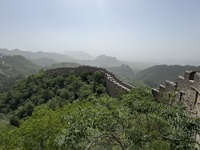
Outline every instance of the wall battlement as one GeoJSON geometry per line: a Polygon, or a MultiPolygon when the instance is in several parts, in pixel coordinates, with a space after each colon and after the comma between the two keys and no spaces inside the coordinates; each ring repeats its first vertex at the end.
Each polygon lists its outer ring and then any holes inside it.
{"type": "Polygon", "coordinates": [[[156,100],[161,100],[162,96],[163,95],[170,96],[169,92],[175,92],[176,96],[175,99],[179,100],[177,101],[182,101],[188,110],[190,111],[196,116],[200,117],[200,72],[196,71],[192,71],[186,70],[184,74],[184,76],[179,76],[176,83],[170,81],[166,81],[166,85],[161,85],[160,84],[159,89],[152,89],[152,93],[154,96],[156,100]]]}
{"type": "Polygon", "coordinates": [[[80,67],[72,68],[59,68],[46,70],[46,73],[50,75],[66,75],[70,73],[72,71],[78,74],[80,74],[84,72],[90,72],[95,73],[93,72],[100,71],[104,76],[104,78],[106,82],[106,87],[108,94],[112,97],[116,97],[120,92],[125,91],[129,91],[135,87],[122,81],[116,77],[113,73],[110,72],[105,69],[96,67],[88,66],[78,66],[80,67]]]}

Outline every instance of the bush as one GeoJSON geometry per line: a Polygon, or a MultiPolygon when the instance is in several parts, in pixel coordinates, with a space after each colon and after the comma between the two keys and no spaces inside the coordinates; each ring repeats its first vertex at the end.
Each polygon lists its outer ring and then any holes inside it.
{"type": "Polygon", "coordinates": [[[12,116],[10,119],[10,125],[12,125],[16,127],[19,127],[20,123],[19,122],[19,118],[15,116],[12,116]]]}

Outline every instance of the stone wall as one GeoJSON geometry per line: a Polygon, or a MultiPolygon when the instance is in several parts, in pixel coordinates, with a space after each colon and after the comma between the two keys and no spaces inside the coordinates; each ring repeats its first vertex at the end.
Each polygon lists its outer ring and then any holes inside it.
{"type": "Polygon", "coordinates": [[[200,117],[200,72],[194,71],[187,71],[189,70],[185,71],[184,76],[179,76],[176,83],[170,81],[166,81],[166,85],[161,85],[160,84],[159,89],[152,89],[152,93],[157,100],[161,100],[162,94],[169,96],[171,92],[175,92],[176,99],[183,102],[187,109],[191,111],[194,115],[200,117]]]}
{"type": "Polygon", "coordinates": [[[86,66],[78,66],[80,67],[72,68],[64,68],[50,69],[46,71],[47,74],[52,75],[66,75],[70,73],[72,71],[78,74],[80,74],[84,72],[90,72],[95,73],[93,72],[100,71],[104,76],[104,78],[106,82],[106,87],[108,94],[112,97],[116,97],[120,92],[125,91],[129,91],[133,88],[135,88],[135,87],[129,84],[123,82],[117,78],[114,74],[110,72],[105,69],[96,67],[86,66]]]}

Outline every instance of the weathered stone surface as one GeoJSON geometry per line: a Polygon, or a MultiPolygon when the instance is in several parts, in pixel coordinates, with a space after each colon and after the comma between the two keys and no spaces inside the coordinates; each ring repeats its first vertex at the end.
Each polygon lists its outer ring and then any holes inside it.
{"type": "Polygon", "coordinates": [[[176,94],[176,99],[183,102],[187,109],[193,113],[195,117],[200,117],[200,72],[196,71],[192,71],[186,70],[184,76],[179,76],[176,84],[170,81],[166,81],[166,85],[165,86],[161,85],[160,84],[159,89],[152,89],[152,94],[154,95],[155,99],[161,98],[161,93],[165,93],[166,96],[168,94],[166,93],[175,92],[176,94]]]}

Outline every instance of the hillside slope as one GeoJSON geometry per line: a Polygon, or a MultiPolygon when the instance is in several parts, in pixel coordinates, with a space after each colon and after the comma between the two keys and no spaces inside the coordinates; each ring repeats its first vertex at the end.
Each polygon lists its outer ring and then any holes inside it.
{"type": "Polygon", "coordinates": [[[83,51],[66,51],[65,54],[76,59],[81,60],[93,60],[94,58],[89,54],[83,51]]]}
{"type": "Polygon", "coordinates": [[[108,70],[112,72],[120,78],[124,80],[124,79],[131,78],[135,75],[133,71],[128,65],[122,64],[121,66],[117,67],[111,67],[105,68],[108,70]]]}
{"type": "Polygon", "coordinates": [[[101,55],[97,57],[93,60],[81,61],[79,61],[80,64],[87,65],[102,67],[106,68],[107,67],[117,67],[122,65],[122,62],[117,59],[114,57],[103,55],[101,55]]]}
{"type": "Polygon", "coordinates": [[[200,70],[200,66],[193,66],[185,65],[187,66],[173,65],[170,66],[166,65],[158,65],[151,67],[138,72],[133,79],[143,81],[145,84],[151,87],[156,87],[160,84],[164,84],[166,80],[176,81],[178,76],[183,74],[185,71],[186,70],[200,70]]]}
{"type": "MultiPolygon", "coordinates": [[[[0,49],[0,53],[4,55],[20,55],[34,62],[34,58],[35,59],[38,61],[45,61],[41,58],[47,58],[52,60],[50,61],[59,62],[71,62],[76,61],[75,59],[69,56],[56,53],[49,53],[40,51],[36,52],[24,51],[22,51],[18,49],[10,50],[12,51],[5,49],[0,49]]],[[[40,64],[43,62],[38,63],[40,64]]]]}
{"type": "Polygon", "coordinates": [[[61,62],[63,63],[56,63],[47,67],[44,68],[45,70],[48,69],[63,68],[66,67],[74,67],[72,68],[77,67],[81,65],[77,63],[65,62],[61,62]]]}
{"type": "Polygon", "coordinates": [[[0,92],[7,90],[11,86],[12,86],[15,81],[23,77],[31,74],[36,73],[40,70],[40,67],[37,66],[28,60],[26,59],[22,56],[2,56],[1,54],[0,59],[0,92]]]}
{"type": "Polygon", "coordinates": [[[59,62],[51,58],[44,57],[42,58],[34,59],[30,59],[30,61],[37,65],[41,67],[46,67],[57,63],[59,62]]]}
{"type": "Polygon", "coordinates": [[[89,56],[90,55],[81,51],[74,52],[73,51],[71,55],[77,56],[75,57],[79,59],[76,59],[67,55],[60,54],[56,53],[51,53],[39,51],[38,52],[22,51],[18,49],[11,50],[5,49],[1,49],[0,47],[0,54],[7,55],[20,55],[28,59],[39,66],[43,67],[47,67],[56,63],[69,62],[74,62],[82,65],[86,65],[102,67],[110,67],[123,65],[121,64],[123,63],[114,57],[103,55],[96,57],[96,59],[93,59],[93,58],[89,56]]]}
{"type": "Polygon", "coordinates": [[[72,102],[76,100],[82,100],[90,96],[98,97],[102,94],[106,94],[105,81],[103,75],[99,72],[92,73],[88,72],[85,72],[80,75],[73,73],[66,76],[52,76],[41,70],[38,74],[34,74],[20,81],[16,84],[7,92],[0,94],[0,113],[6,113],[11,112],[15,114],[20,118],[22,118],[30,115],[33,110],[33,107],[43,104],[50,103],[52,109],[57,107],[59,103],[59,107],[66,103],[72,102]],[[31,111],[30,109],[31,106],[31,111]]]}
{"type": "MultiPolygon", "coordinates": [[[[26,59],[23,56],[17,55],[14,56],[2,56],[0,59],[0,63],[1,67],[3,67],[2,69],[2,74],[6,75],[10,72],[8,71],[14,70],[20,74],[18,75],[30,75],[30,74],[38,72],[38,70],[41,68],[37,66],[30,61],[26,59]],[[8,69],[6,69],[6,68],[10,68],[8,69]],[[3,68],[5,68],[4,70],[3,68]]],[[[11,74],[9,75],[16,76],[15,73],[13,74],[11,74]]]]}
{"type": "MultiPolygon", "coordinates": [[[[16,111],[17,115],[10,117],[10,125],[6,123],[6,115],[0,115],[0,119],[3,118],[3,126],[0,121],[0,133],[1,137],[0,144],[0,149],[5,150],[22,149],[26,150],[39,149],[80,150],[87,149],[102,150],[106,149],[113,150],[141,150],[150,149],[161,150],[184,149],[192,150],[200,148],[195,142],[194,135],[199,132],[200,124],[198,118],[192,118],[180,103],[173,102],[173,104],[168,104],[164,101],[157,102],[147,89],[136,89],[128,93],[125,93],[114,99],[109,97],[105,93],[98,96],[94,96],[98,93],[93,92],[93,87],[99,85],[82,81],[81,78],[73,75],[66,78],[62,77],[48,77],[43,74],[39,74],[29,78],[30,83],[25,81],[19,86],[6,95],[5,103],[9,99],[13,99],[12,102],[4,106],[4,111],[11,107],[13,109],[19,106],[16,111]],[[70,94],[79,96],[78,99],[70,100],[70,94]],[[77,83],[82,83],[83,86],[79,86],[75,91],[69,91],[77,87],[77,83]],[[24,92],[25,85],[32,91],[30,92],[24,92]],[[44,86],[53,85],[48,89],[44,86]],[[23,98],[18,101],[19,96],[23,98]],[[21,120],[17,117],[24,117],[21,120]],[[75,82],[70,78],[75,78],[75,82]],[[68,84],[63,85],[63,81],[68,84]],[[68,80],[73,82],[69,84],[68,80]],[[57,86],[60,85],[61,89],[57,86]]],[[[4,105],[0,98],[0,106],[4,105]]],[[[90,79],[94,79],[92,75],[90,75],[90,79]]]]}

